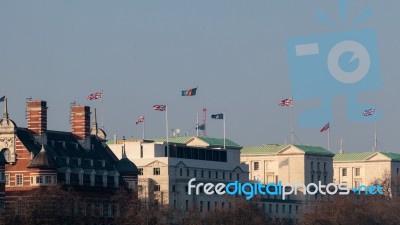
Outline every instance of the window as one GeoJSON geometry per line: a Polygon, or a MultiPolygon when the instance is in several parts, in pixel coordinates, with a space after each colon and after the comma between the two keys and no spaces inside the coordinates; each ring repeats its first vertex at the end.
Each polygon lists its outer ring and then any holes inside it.
{"type": "Polygon", "coordinates": [[[185,206],[186,210],[187,211],[188,211],[188,207],[189,203],[188,205],[189,201],[187,200],[186,199],[185,204],[186,208],[185,206]]]}
{"type": "Polygon", "coordinates": [[[184,169],[180,168],[180,176],[183,176],[183,170],[184,169]]]}
{"type": "Polygon", "coordinates": [[[154,187],[154,191],[160,191],[160,185],[155,185],[154,187]]]}
{"type": "Polygon", "coordinates": [[[107,174],[104,174],[103,177],[103,187],[107,187],[107,174]]]}
{"type": "Polygon", "coordinates": [[[215,174],[215,178],[218,179],[218,171],[216,171],[215,174]]]}
{"type": "Polygon", "coordinates": [[[292,212],[292,205],[289,205],[289,214],[293,213],[292,212]]]}
{"type": "Polygon", "coordinates": [[[282,213],[286,213],[286,205],[282,205],[282,213]]]}
{"type": "Polygon", "coordinates": [[[175,192],[176,190],[175,185],[172,185],[172,192],[175,192]]]}
{"type": "Polygon", "coordinates": [[[45,176],[45,183],[47,184],[51,184],[52,182],[51,181],[52,177],[50,176],[45,176]]]}
{"type": "Polygon", "coordinates": [[[6,184],[4,185],[9,186],[10,186],[10,177],[7,173],[5,176],[5,182],[6,184]]]}
{"type": "Polygon", "coordinates": [[[232,180],[232,173],[229,174],[229,179],[232,180]]]}
{"type": "Polygon", "coordinates": [[[324,162],[324,171],[326,171],[326,162],[324,162]]]}
{"type": "Polygon", "coordinates": [[[143,158],[143,146],[141,144],[140,149],[140,158],[143,158]]]}
{"type": "Polygon", "coordinates": [[[209,171],[209,173],[208,177],[211,178],[211,171],[209,171]]]}
{"type": "Polygon", "coordinates": [[[259,170],[259,162],[254,162],[254,170],[259,170]]]}
{"type": "Polygon", "coordinates": [[[164,156],[167,157],[168,157],[167,145],[166,147],[165,145],[164,150],[164,156]]]}
{"type": "Polygon", "coordinates": [[[160,168],[153,168],[153,175],[160,175],[160,168]]]}
{"type": "Polygon", "coordinates": [[[139,174],[137,175],[143,175],[143,168],[139,168],[138,171],[139,169],[139,174]]]}
{"type": "Polygon", "coordinates": [[[314,165],[312,160],[311,162],[311,170],[315,169],[314,168],[313,165],[314,165]]]}
{"type": "Polygon", "coordinates": [[[92,173],[90,176],[90,186],[94,186],[95,182],[95,173],[92,173]]]}
{"type": "Polygon", "coordinates": [[[207,204],[207,211],[210,211],[210,201],[208,201],[207,204]]]}
{"type": "Polygon", "coordinates": [[[22,186],[23,184],[23,175],[18,174],[17,176],[16,174],[16,186],[22,186]]]}
{"type": "Polygon", "coordinates": [[[319,172],[320,168],[320,162],[317,162],[317,169],[319,172]]]}
{"type": "Polygon", "coordinates": [[[241,174],[237,173],[237,180],[240,180],[240,175],[241,174]]]}
{"type": "Polygon", "coordinates": [[[355,186],[357,188],[359,188],[361,186],[361,182],[359,181],[355,181],[354,187],[355,186]]]}
{"type": "Polygon", "coordinates": [[[355,176],[360,176],[360,168],[355,168],[355,176]]]}
{"type": "Polygon", "coordinates": [[[197,177],[197,170],[194,170],[194,177],[197,177]]]}
{"type": "Polygon", "coordinates": [[[204,178],[204,171],[202,169],[201,174],[201,178],[204,178]]]}
{"type": "Polygon", "coordinates": [[[70,172],[66,172],[65,175],[65,181],[68,186],[70,183],[70,172]]]}
{"type": "Polygon", "coordinates": [[[79,175],[79,185],[83,185],[83,174],[84,176],[83,172],[80,172],[79,175]]]}
{"type": "Polygon", "coordinates": [[[347,176],[347,168],[342,168],[342,176],[347,176]]]}
{"type": "Polygon", "coordinates": [[[272,206],[273,208],[272,204],[269,204],[269,213],[272,213],[272,206]]]}
{"type": "Polygon", "coordinates": [[[223,172],[222,175],[222,179],[225,179],[225,172],[223,172]]]}
{"type": "Polygon", "coordinates": [[[276,211],[275,209],[276,213],[279,213],[279,205],[277,203],[275,207],[276,211]]]}
{"type": "Polygon", "coordinates": [[[311,183],[314,183],[314,175],[311,175],[311,183]]]}
{"type": "Polygon", "coordinates": [[[188,178],[190,175],[190,170],[188,169],[186,169],[186,174],[188,178]]]}
{"type": "Polygon", "coordinates": [[[6,161],[10,161],[10,150],[9,149],[5,149],[3,152],[3,155],[6,161]]]}
{"type": "Polygon", "coordinates": [[[199,209],[201,213],[203,210],[203,201],[200,201],[200,206],[199,209]]]}

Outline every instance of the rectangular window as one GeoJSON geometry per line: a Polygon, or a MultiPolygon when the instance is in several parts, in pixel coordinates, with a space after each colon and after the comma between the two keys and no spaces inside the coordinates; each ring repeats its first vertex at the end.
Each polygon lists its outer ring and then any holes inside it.
{"type": "Polygon", "coordinates": [[[185,202],[185,207],[186,205],[185,209],[186,207],[186,213],[189,209],[188,210],[189,205],[189,201],[187,199],[185,202]]]}
{"type": "Polygon", "coordinates": [[[181,167],[180,170],[180,176],[183,176],[183,171],[181,167]]]}
{"type": "Polygon", "coordinates": [[[202,169],[201,174],[201,178],[204,178],[204,171],[202,169]]]}
{"type": "Polygon", "coordinates": [[[240,175],[241,174],[237,173],[237,180],[240,180],[240,175]]]}
{"type": "Polygon", "coordinates": [[[326,171],[326,162],[324,162],[324,171],[326,171]]]}
{"type": "Polygon", "coordinates": [[[203,212],[203,201],[200,201],[200,207],[199,208],[200,212],[203,212]]]}
{"type": "Polygon", "coordinates": [[[155,185],[154,187],[154,191],[160,191],[160,185],[155,185]]]}
{"type": "Polygon", "coordinates": [[[342,168],[342,176],[347,176],[347,168],[342,168]]]}
{"type": "Polygon", "coordinates": [[[10,186],[10,175],[6,174],[5,176],[5,180],[6,186],[10,186]]]}
{"type": "Polygon", "coordinates": [[[286,213],[286,205],[282,205],[282,213],[286,213]]]}
{"type": "Polygon", "coordinates": [[[271,215],[272,211],[272,206],[273,208],[272,204],[269,204],[269,212],[271,215]]]}
{"type": "Polygon", "coordinates": [[[319,172],[320,168],[320,162],[317,162],[317,169],[319,172]]]}
{"type": "Polygon", "coordinates": [[[314,168],[313,165],[314,165],[312,160],[311,162],[311,170],[315,169],[314,168]]]}
{"type": "Polygon", "coordinates": [[[45,182],[46,184],[50,184],[51,182],[51,176],[45,176],[45,182]]]}
{"type": "Polygon", "coordinates": [[[211,178],[211,171],[209,171],[209,173],[208,177],[211,178]]]}
{"type": "Polygon", "coordinates": [[[18,174],[17,176],[16,174],[16,186],[22,186],[23,184],[23,175],[18,174]]]}
{"type": "Polygon", "coordinates": [[[197,170],[194,170],[194,177],[197,177],[197,170]]]}
{"type": "Polygon", "coordinates": [[[172,192],[175,192],[176,191],[175,186],[176,185],[172,185],[172,192]]]}
{"type": "Polygon", "coordinates": [[[293,213],[292,212],[292,205],[289,205],[289,214],[293,213]]]}
{"type": "Polygon", "coordinates": [[[207,204],[207,210],[209,213],[210,209],[210,201],[208,201],[207,204]]]}
{"type": "Polygon", "coordinates": [[[143,146],[141,144],[140,149],[140,158],[143,158],[143,146]]]}
{"type": "Polygon", "coordinates": [[[279,205],[277,203],[275,207],[276,210],[275,210],[278,215],[279,212],[279,205]]]}
{"type": "Polygon", "coordinates": [[[215,178],[218,179],[218,171],[216,171],[215,174],[215,178]]]}
{"type": "Polygon", "coordinates": [[[254,169],[255,171],[259,170],[259,162],[254,162],[254,169]]]}
{"type": "Polygon", "coordinates": [[[232,173],[229,174],[229,179],[232,180],[232,173]]]}
{"type": "Polygon", "coordinates": [[[153,175],[160,175],[160,168],[153,168],[153,175]]]}
{"type": "Polygon", "coordinates": [[[191,170],[187,169],[186,170],[187,177],[191,176],[190,175],[190,171],[191,170]]]}
{"type": "Polygon", "coordinates": [[[168,155],[167,146],[163,147],[165,148],[164,151],[164,157],[168,157],[168,155]]]}
{"type": "Polygon", "coordinates": [[[225,179],[225,172],[223,172],[222,175],[222,179],[225,179]]]}
{"type": "Polygon", "coordinates": [[[359,188],[361,184],[361,182],[359,181],[355,181],[354,187],[355,186],[357,188],[359,188]]]}
{"type": "Polygon", "coordinates": [[[138,168],[139,172],[138,176],[139,175],[143,175],[143,168],[138,168]]]}
{"type": "Polygon", "coordinates": [[[360,176],[360,168],[355,168],[355,176],[360,176]]]}

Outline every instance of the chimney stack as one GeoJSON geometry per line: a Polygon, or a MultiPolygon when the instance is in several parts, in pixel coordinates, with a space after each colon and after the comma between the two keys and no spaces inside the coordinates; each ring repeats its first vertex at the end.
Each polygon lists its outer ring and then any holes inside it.
{"type": "Polygon", "coordinates": [[[27,115],[28,129],[35,133],[35,134],[40,135],[47,131],[47,105],[46,101],[38,100],[34,100],[28,99],[27,104],[27,115]]]}
{"type": "Polygon", "coordinates": [[[90,107],[88,106],[72,105],[71,108],[71,117],[72,133],[81,139],[84,139],[90,135],[90,107]]]}

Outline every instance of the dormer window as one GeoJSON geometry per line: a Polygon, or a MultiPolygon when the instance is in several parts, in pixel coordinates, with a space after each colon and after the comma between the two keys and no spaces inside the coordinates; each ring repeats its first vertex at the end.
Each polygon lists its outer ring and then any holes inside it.
{"type": "Polygon", "coordinates": [[[105,165],[105,161],[104,160],[100,161],[102,162],[102,166],[104,169],[105,165]]]}
{"type": "Polygon", "coordinates": [[[67,157],[66,160],[66,164],[69,165],[70,161],[69,157],[67,157]]]}
{"type": "Polygon", "coordinates": [[[81,165],[81,159],[79,157],[77,161],[79,166],[81,165]]]}

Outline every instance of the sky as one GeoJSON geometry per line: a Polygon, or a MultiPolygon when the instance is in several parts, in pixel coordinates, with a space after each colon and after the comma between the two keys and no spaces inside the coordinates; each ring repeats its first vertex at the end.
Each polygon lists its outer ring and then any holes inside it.
{"type": "MultiPolygon", "coordinates": [[[[378,146],[381,151],[399,152],[398,133],[400,105],[396,103],[399,96],[397,68],[400,52],[398,23],[399,19],[400,1],[351,0],[348,5],[347,23],[340,27],[339,1],[318,0],[244,1],[240,0],[168,1],[163,0],[141,1],[25,1],[5,0],[0,2],[0,96],[7,95],[10,117],[21,127],[26,127],[25,110],[26,98],[47,100],[48,106],[48,129],[69,131],[69,105],[73,102],[98,109],[99,120],[104,117],[104,128],[110,140],[114,135],[141,138],[143,124],[135,125],[136,118],[144,114],[146,122],[146,138],[165,137],[165,113],[152,110],[154,104],[168,104],[168,115],[169,129],[179,128],[182,134],[195,135],[196,97],[180,97],[182,90],[198,87],[199,112],[201,121],[201,107],[207,107],[207,136],[223,138],[223,123],[219,120],[211,120],[210,114],[226,112],[226,137],[244,146],[267,144],[282,144],[290,139],[290,108],[278,106],[279,101],[292,95],[287,49],[287,41],[293,38],[339,32],[348,29],[352,21],[370,7],[373,12],[372,16],[351,29],[372,29],[376,30],[382,86],[377,92],[360,94],[360,100],[372,103],[383,113],[377,124],[378,146]],[[316,18],[316,11],[322,11],[339,26],[331,27],[316,18]],[[104,90],[103,101],[87,101],[86,97],[91,93],[104,90]]],[[[344,138],[344,152],[371,151],[374,143],[374,123],[349,122],[346,117],[346,95],[333,98],[333,118],[330,122],[330,151],[337,152],[339,148],[339,139],[344,138]]],[[[295,123],[295,144],[327,146],[327,132],[319,133],[320,127],[302,127],[295,123]]],[[[296,102],[294,117],[295,122],[299,113],[308,108],[301,102],[296,102]]]]}

